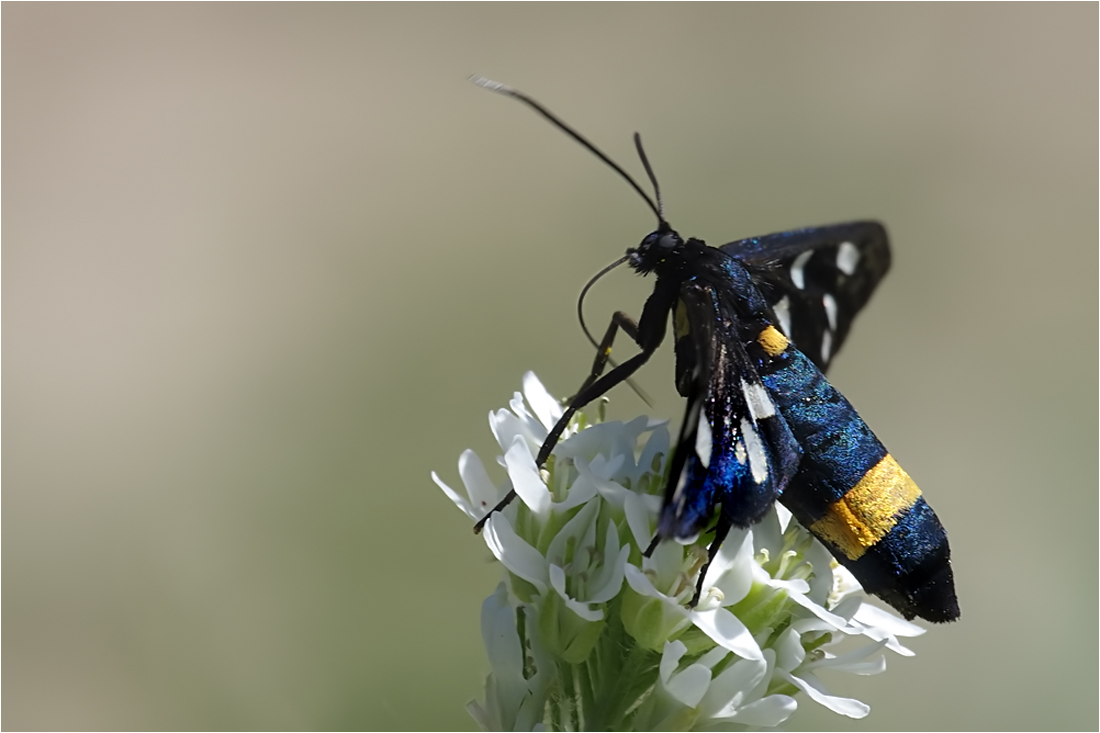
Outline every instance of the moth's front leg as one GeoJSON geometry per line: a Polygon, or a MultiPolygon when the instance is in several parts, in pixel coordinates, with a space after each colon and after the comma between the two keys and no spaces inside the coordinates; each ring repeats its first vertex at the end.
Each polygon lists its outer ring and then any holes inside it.
{"type": "Polygon", "coordinates": [[[603,338],[597,346],[597,354],[590,374],[570,401],[571,403],[600,377],[609,362],[614,340],[620,328],[640,346],[642,346],[639,334],[639,326],[629,315],[622,311],[617,311],[613,315],[606,332],[603,338]]]}
{"type": "MultiPolygon", "coordinates": [[[[646,327],[647,317],[644,313],[641,325],[623,312],[619,311],[614,314],[603,338],[597,347],[597,354],[590,373],[558,421],[550,431],[536,458],[536,465],[540,468],[544,465],[576,411],[602,395],[618,384],[628,379],[630,375],[646,362],[660,343],[664,333],[663,324],[653,327],[646,327]],[[612,345],[620,328],[642,348],[642,352],[614,368],[607,375],[601,376],[609,361],[612,345]]],[[[474,533],[480,533],[488,519],[497,512],[505,508],[516,497],[515,490],[510,490],[474,527],[474,533]]]]}

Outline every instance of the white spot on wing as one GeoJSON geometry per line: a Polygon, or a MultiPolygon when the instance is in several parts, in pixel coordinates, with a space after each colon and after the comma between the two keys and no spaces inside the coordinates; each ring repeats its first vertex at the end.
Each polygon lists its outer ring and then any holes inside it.
{"type": "Polygon", "coordinates": [[[849,276],[853,274],[860,258],[860,252],[851,242],[845,241],[839,245],[837,256],[837,266],[840,271],[849,276]]]}
{"type": "Polygon", "coordinates": [[[740,464],[745,464],[747,456],[743,440],[738,438],[735,444],[735,457],[740,464]]]}
{"type": "Polygon", "coordinates": [[[808,250],[798,255],[792,264],[790,274],[791,279],[796,288],[800,289],[804,289],[805,285],[804,276],[804,267],[813,254],[813,250],[808,250]]]}
{"type": "Polygon", "coordinates": [[[682,470],[678,479],[676,488],[673,494],[673,500],[676,504],[676,517],[682,516],[686,496],[684,489],[688,481],[688,473],[682,470]]]}
{"type": "Polygon", "coordinates": [[[741,381],[741,388],[744,395],[750,412],[755,422],[774,415],[775,411],[774,405],[762,384],[758,383],[749,384],[743,378],[741,381]]]}
{"type": "Polygon", "coordinates": [[[835,331],[837,327],[837,303],[831,294],[825,294],[822,299],[823,304],[828,319],[829,327],[832,331],[835,331]]]}
{"type": "Polygon", "coordinates": [[[713,443],[712,432],[705,411],[700,411],[695,443],[695,451],[704,468],[709,468],[713,443]]]}
{"type": "Polygon", "coordinates": [[[767,459],[764,446],[755,429],[747,420],[742,419],[741,424],[742,433],[748,454],[750,471],[755,482],[760,485],[767,479],[768,473],[767,459]]]}
{"type": "MultiPolygon", "coordinates": [[[[672,497],[672,501],[676,503],[677,509],[676,508],[677,517],[681,513],[685,497],[683,492],[688,480],[688,472],[682,469],[677,480],[677,484],[672,497]]],[[[699,420],[703,413],[700,401],[696,401],[689,403],[689,411],[685,418],[685,424],[690,424],[690,420],[699,420]]],[[[706,460],[709,461],[709,451],[706,456],[706,460]]],[[[709,433],[709,424],[706,427],[709,433]]]]}
{"type": "Polygon", "coordinates": [[[789,339],[791,335],[790,305],[788,297],[785,294],[779,301],[772,306],[773,310],[779,322],[780,329],[789,339]]]}
{"type": "Polygon", "coordinates": [[[823,333],[821,346],[822,358],[823,363],[828,363],[831,357],[832,339],[832,332],[826,331],[823,333]]]}

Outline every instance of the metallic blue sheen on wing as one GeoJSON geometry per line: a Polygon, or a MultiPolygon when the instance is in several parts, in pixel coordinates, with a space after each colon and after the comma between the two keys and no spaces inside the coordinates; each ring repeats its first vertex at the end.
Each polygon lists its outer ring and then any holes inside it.
{"type": "MultiPolygon", "coordinates": [[[[732,316],[740,308],[767,309],[767,305],[756,292],[744,268],[716,250],[707,250],[720,266],[705,270],[706,274],[681,285],[679,311],[684,322],[678,328],[677,371],[684,391],[690,396],[677,450],[685,455],[679,491],[670,491],[659,522],[658,535],[684,538],[697,533],[711,520],[715,507],[720,504],[723,517],[731,526],[748,527],[768,511],[797,468],[800,452],[797,440],[770,402],[738,334],[739,321],[732,316]],[[699,409],[703,410],[703,425],[709,435],[699,436],[699,409]],[[756,405],[750,409],[748,390],[756,405]]],[[[675,465],[670,480],[676,477],[675,465]]]]}
{"type": "Polygon", "coordinates": [[[663,537],[686,538],[699,533],[711,520],[716,500],[714,486],[705,486],[706,470],[695,456],[690,456],[683,470],[685,475],[679,480],[687,483],[676,500],[666,502],[659,517],[657,535],[663,537]]]}

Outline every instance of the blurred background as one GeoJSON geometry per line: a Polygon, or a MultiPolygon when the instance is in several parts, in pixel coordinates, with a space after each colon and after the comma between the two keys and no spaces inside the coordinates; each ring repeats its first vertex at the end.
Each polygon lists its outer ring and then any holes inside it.
{"type": "MultiPolygon", "coordinates": [[[[891,657],[884,676],[825,678],[832,692],[869,701],[871,717],[855,723],[802,700],[793,729],[1096,729],[1097,721],[1097,312],[1097,5],[298,5],[4,5],[2,10],[3,156],[3,727],[7,729],[472,729],[463,705],[480,694],[488,668],[479,634],[479,606],[499,578],[486,547],[428,476],[432,469],[456,487],[458,453],[472,446],[490,463],[495,453],[485,415],[505,405],[530,368],[559,396],[577,388],[592,358],[573,315],[582,283],[653,228],[651,212],[610,170],[522,106],[469,84],[470,72],[502,80],[534,95],[641,177],[629,136],[643,132],[674,227],[714,244],[771,231],[871,216],[887,223],[895,267],[854,329],[830,376],[914,477],[950,531],[963,620],[913,641],[916,658],[891,657]]],[[[637,377],[653,408],[624,388],[612,393],[612,415],[680,416],[669,348],[637,377]]],[[[601,282],[588,304],[590,323],[601,325],[616,307],[637,314],[652,284],[621,270],[601,282]]]]}

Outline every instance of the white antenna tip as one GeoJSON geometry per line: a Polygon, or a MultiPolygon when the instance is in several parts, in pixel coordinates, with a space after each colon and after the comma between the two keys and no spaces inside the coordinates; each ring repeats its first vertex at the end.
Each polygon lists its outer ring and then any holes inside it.
{"type": "Polygon", "coordinates": [[[476,74],[470,74],[469,80],[481,87],[494,91],[506,93],[512,93],[512,88],[504,84],[476,74]]]}

